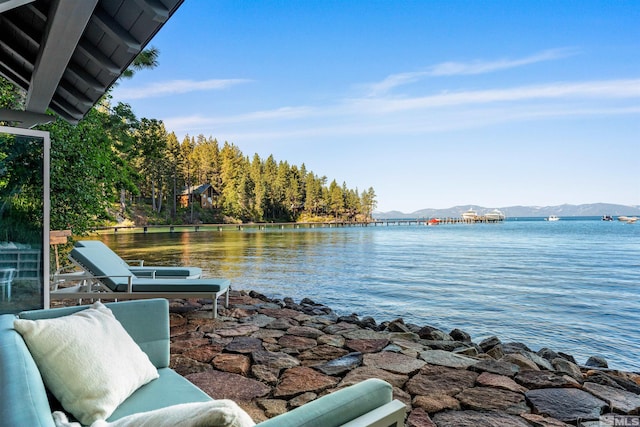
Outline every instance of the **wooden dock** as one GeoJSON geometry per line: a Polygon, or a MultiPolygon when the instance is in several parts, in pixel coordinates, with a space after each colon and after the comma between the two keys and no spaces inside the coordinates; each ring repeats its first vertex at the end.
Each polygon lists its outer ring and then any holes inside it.
{"type": "Polygon", "coordinates": [[[173,232],[225,231],[238,230],[236,231],[251,230],[287,229],[341,228],[346,227],[389,226],[404,226],[458,224],[489,223],[501,222],[504,220],[490,220],[481,216],[479,216],[474,219],[453,218],[431,218],[409,219],[382,219],[365,222],[332,221],[330,222],[300,222],[266,223],[222,224],[198,224],[131,226],[113,226],[101,227],[95,231],[99,233],[112,232],[116,234],[119,232],[140,232],[144,233],[155,232],[173,232]]]}
{"type": "Polygon", "coordinates": [[[504,219],[499,220],[495,219],[489,219],[483,216],[478,216],[473,219],[467,219],[460,217],[434,218],[427,218],[406,220],[402,219],[377,220],[375,224],[390,225],[428,225],[451,224],[463,224],[486,223],[499,223],[504,221],[504,219]]]}

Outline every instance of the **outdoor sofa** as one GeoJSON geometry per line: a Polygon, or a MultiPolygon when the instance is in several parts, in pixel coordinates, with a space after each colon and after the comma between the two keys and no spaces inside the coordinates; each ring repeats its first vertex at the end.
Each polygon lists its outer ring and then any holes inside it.
{"type": "MultiPolygon", "coordinates": [[[[65,288],[55,284],[50,293],[51,300],[74,299],[112,299],[116,300],[133,299],[166,298],[200,298],[211,299],[213,304],[212,316],[217,317],[217,298],[225,294],[225,306],[228,306],[230,283],[228,279],[214,278],[189,279],[175,274],[173,278],[165,276],[158,278],[150,266],[144,273],[133,272],[126,262],[105,245],[87,241],[78,242],[68,256],[83,271],[54,275],[54,282],[60,279],[74,284],[65,288]]],[[[185,267],[185,272],[189,272],[189,267],[185,267]]],[[[174,268],[179,271],[181,267],[174,268]]]]}
{"type": "MultiPolygon", "coordinates": [[[[106,417],[105,425],[112,422],[126,423],[131,417],[145,417],[159,410],[170,413],[175,408],[180,408],[187,404],[208,405],[223,401],[215,401],[193,384],[169,368],[170,354],[169,313],[167,300],[161,299],[109,303],[101,306],[103,311],[106,307],[136,345],[148,358],[157,377],[136,390],[117,405],[116,409],[106,417]]],[[[59,408],[45,385],[43,378],[49,378],[52,373],[41,369],[32,356],[32,342],[28,337],[29,348],[22,337],[28,333],[21,331],[36,323],[17,319],[51,319],[65,326],[79,321],[78,317],[90,316],[86,306],[70,307],[22,312],[17,316],[8,314],[0,316],[0,408],[2,426],[55,427],[52,411],[71,411],[65,408],[59,408]]],[[[324,396],[289,412],[260,423],[259,427],[312,427],[352,426],[399,427],[404,424],[405,405],[392,398],[392,387],[382,380],[371,379],[324,396]]],[[[89,370],[71,366],[81,372],[100,372],[105,363],[86,354],[78,355],[75,363],[81,365],[87,363],[93,368],[89,370]]],[[[116,377],[126,371],[126,367],[108,359],[106,365],[107,375],[116,377]]],[[[50,346],[52,340],[46,337],[50,346]]]]}

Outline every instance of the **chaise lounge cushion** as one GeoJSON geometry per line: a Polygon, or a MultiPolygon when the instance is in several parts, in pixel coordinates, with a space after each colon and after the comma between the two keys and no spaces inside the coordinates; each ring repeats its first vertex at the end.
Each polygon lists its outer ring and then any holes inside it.
{"type": "Polygon", "coordinates": [[[100,277],[100,281],[114,292],[127,292],[129,278],[131,278],[133,292],[184,292],[217,293],[229,287],[229,279],[153,279],[134,276],[132,272],[122,264],[117,256],[112,256],[95,247],[75,247],[69,256],[93,274],[100,277]]]}
{"type": "Polygon", "coordinates": [[[60,402],[65,409],[86,426],[97,420],[108,418],[118,406],[141,386],[158,377],[158,372],[147,356],[133,340],[109,309],[99,302],[95,302],[90,308],[70,315],[57,318],[36,320],[16,319],[13,326],[23,337],[35,361],[47,387],[60,402]]]}
{"type": "Polygon", "coordinates": [[[202,269],[198,267],[193,267],[155,266],[131,266],[124,260],[117,255],[114,251],[101,241],[97,240],[84,240],[75,243],[75,247],[92,248],[101,251],[103,256],[118,262],[124,266],[137,277],[147,277],[173,279],[197,279],[202,277],[202,269]]]}

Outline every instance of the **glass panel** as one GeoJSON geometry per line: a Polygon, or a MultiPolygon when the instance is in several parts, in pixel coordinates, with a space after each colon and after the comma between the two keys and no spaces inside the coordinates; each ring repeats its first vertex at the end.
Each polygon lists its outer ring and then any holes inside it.
{"type": "Polygon", "coordinates": [[[43,292],[48,286],[49,265],[48,234],[49,223],[48,212],[48,156],[49,142],[47,133],[27,130],[0,127],[0,313],[15,313],[26,309],[43,308],[48,302],[48,292],[43,292]]]}

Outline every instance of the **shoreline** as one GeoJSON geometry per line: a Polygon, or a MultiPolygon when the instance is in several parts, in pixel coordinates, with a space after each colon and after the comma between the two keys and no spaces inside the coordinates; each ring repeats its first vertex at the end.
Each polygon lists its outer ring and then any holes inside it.
{"type": "Polygon", "coordinates": [[[457,329],[448,333],[432,327],[407,324],[400,318],[378,324],[372,317],[338,316],[330,308],[306,298],[297,303],[290,299],[272,299],[253,291],[232,291],[229,308],[219,307],[219,319],[207,318],[210,306],[203,301],[185,300],[170,300],[171,322],[171,367],[216,399],[228,398],[234,400],[258,422],[295,408],[329,392],[371,377],[383,378],[394,386],[394,397],[407,405],[407,425],[413,427],[467,425],[535,426],[576,425],[579,420],[595,421],[612,413],[633,416],[640,413],[640,374],[609,369],[604,359],[593,357],[582,367],[570,355],[543,348],[536,353],[521,343],[503,343],[496,335],[477,343],[465,332],[457,329]]]}

